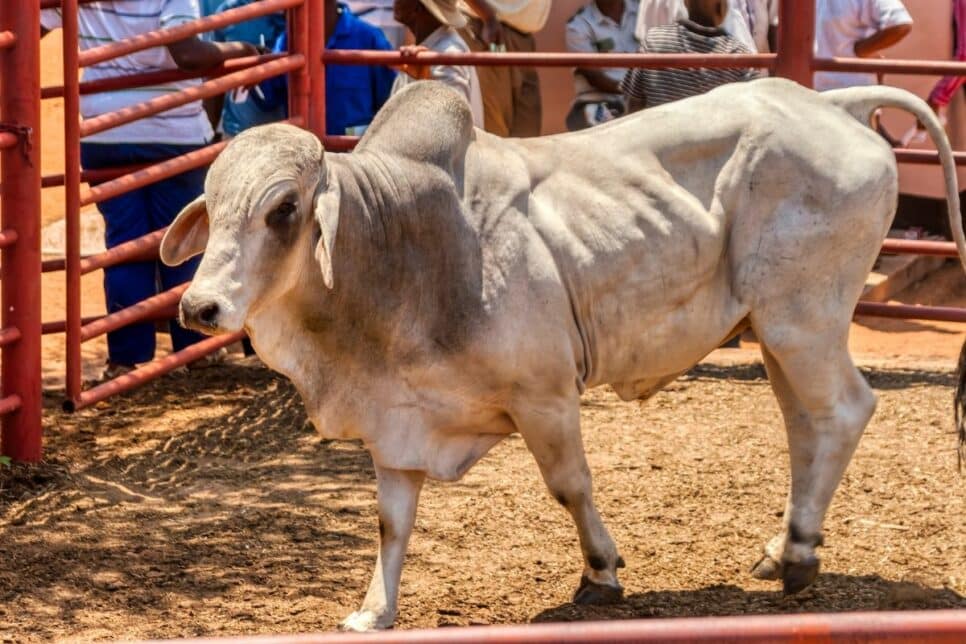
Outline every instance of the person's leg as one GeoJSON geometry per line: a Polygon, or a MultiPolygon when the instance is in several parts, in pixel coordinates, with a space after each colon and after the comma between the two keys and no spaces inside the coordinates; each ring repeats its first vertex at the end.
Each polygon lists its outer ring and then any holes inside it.
{"type": "MultiPolygon", "coordinates": [[[[481,66],[476,68],[482,96],[484,112],[484,129],[493,134],[504,137],[510,136],[510,129],[513,107],[512,102],[511,69],[507,67],[481,66]]],[[[477,52],[488,51],[480,36],[483,23],[479,19],[471,18],[460,32],[471,51],[477,52]]],[[[505,28],[505,32],[510,30],[505,28]]]]}
{"type": "MultiPolygon", "coordinates": [[[[120,244],[137,238],[151,231],[145,212],[147,208],[144,189],[139,189],[99,203],[98,208],[105,221],[105,239],[107,248],[112,248],[120,244]]],[[[104,284],[107,312],[112,313],[128,307],[154,294],[155,262],[137,262],[110,267],[104,270],[104,284]]],[[[154,327],[152,323],[143,323],[128,326],[108,334],[108,345],[109,363],[128,366],[151,360],[154,354],[155,344],[154,327]]],[[[81,164],[86,169],[106,168],[138,162],[137,155],[128,144],[81,144],[81,164]]]]}
{"type": "MultiPolygon", "coordinates": [[[[512,94],[510,110],[509,137],[535,137],[541,135],[542,125],[542,106],[538,71],[532,67],[513,67],[511,71],[510,87],[512,94]]],[[[533,34],[526,34],[505,26],[504,32],[508,52],[527,52],[532,53],[536,51],[536,42],[533,34]]]]}
{"type": "MultiPolygon", "coordinates": [[[[183,208],[203,193],[207,168],[202,168],[184,173],[157,183],[147,188],[149,205],[148,210],[152,229],[156,230],[170,225],[183,208]]],[[[201,259],[196,257],[178,266],[168,267],[156,261],[162,290],[168,290],[192,279],[201,259]]],[[[171,337],[174,350],[178,351],[203,339],[202,335],[185,329],[173,321],[171,325],[171,337]]],[[[196,149],[200,146],[177,146],[171,145],[167,156],[176,156],[196,149]]]]}

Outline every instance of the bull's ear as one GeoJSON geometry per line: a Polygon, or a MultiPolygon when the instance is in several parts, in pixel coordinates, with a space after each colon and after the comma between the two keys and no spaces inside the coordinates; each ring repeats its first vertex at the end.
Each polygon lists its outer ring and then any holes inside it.
{"type": "Polygon", "coordinates": [[[321,270],[324,282],[327,288],[333,289],[333,253],[339,220],[340,192],[337,182],[323,175],[314,197],[314,220],[319,229],[320,237],[316,245],[315,256],[321,270]]]}
{"type": "Polygon", "coordinates": [[[163,263],[169,266],[174,266],[182,263],[195,256],[204,252],[209,237],[209,222],[205,198],[203,194],[186,206],[179,214],[167,230],[162,240],[160,248],[160,257],[163,263]]]}

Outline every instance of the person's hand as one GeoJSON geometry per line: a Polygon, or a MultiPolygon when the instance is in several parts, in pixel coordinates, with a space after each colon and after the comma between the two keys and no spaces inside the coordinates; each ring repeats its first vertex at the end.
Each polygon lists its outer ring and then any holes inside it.
{"type": "Polygon", "coordinates": [[[499,20],[494,14],[483,21],[480,36],[483,42],[490,50],[501,51],[505,51],[505,37],[502,23],[499,20]]]}
{"type": "MultiPolygon", "coordinates": [[[[430,78],[430,66],[426,65],[410,63],[403,63],[402,65],[394,66],[397,70],[402,72],[417,80],[425,80],[430,78]]],[[[430,51],[427,47],[420,45],[405,45],[399,48],[403,57],[412,57],[423,51],[430,51]]]]}
{"type": "Polygon", "coordinates": [[[238,46],[240,55],[237,57],[257,56],[261,54],[258,47],[251,43],[243,41],[237,41],[236,44],[238,46]]]}

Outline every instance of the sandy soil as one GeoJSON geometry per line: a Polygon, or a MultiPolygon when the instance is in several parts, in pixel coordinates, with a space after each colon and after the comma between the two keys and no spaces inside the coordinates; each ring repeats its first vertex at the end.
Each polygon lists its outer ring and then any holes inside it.
{"type": "MultiPolygon", "coordinates": [[[[629,565],[622,575],[628,601],[612,608],[582,608],[569,603],[581,566],[573,527],[563,511],[549,498],[519,437],[504,441],[459,484],[430,484],[424,494],[404,576],[400,627],[585,619],[899,608],[966,607],[966,534],[950,417],[953,377],[934,362],[913,369],[881,363],[867,374],[882,400],[826,521],[825,571],[812,591],[784,600],[774,584],[752,580],[746,571],[779,523],[787,481],[785,443],[778,410],[760,365],[702,366],[644,405],[621,403],[605,389],[588,393],[582,405],[583,426],[600,509],[629,565]]],[[[371,464],[358,444],[321,442],[305,423],[302,406],[290,385],[260,367],[236,365],[162,379],[132,394],[70,417],[59,413],[56,395],[47,400],[48,462],[38,470],[18,467],[0,472],[0,632],[9,640],[63,640],[331,630],[363,596],[377,545],[371,464]]]]}

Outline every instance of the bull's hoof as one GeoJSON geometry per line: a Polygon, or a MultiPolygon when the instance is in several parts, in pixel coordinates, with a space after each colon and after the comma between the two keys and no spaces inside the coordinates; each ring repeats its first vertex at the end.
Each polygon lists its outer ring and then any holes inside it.
{"type": "Polygon", "coordinates": [[[786,596],[796,594],[808,587],[814,582],[818,575],[820,565],[818,557],[811,556],[800,562],[784,562],[782,566],[782,570],[783,592],[786,596]]]}
{"type": "Polygon", "coordinates": [[[761,580],[779,580],[782,576],[782,564],[766,554],[751,568],[751,573],[754,578],[761,580]]]}
{"type": "Polygon", "coordinates": [[[343,620],[340,625],[340,630],[346,632],[369,632],[387,629],[391,627],[393,620],[391,615],[379,615],[372,611],[364,610],[360,610],[353,613],[343,620]]]}
{"type": "Polygon", "coordinates": [[[583,605],[609,605],[621,602],[623,598],[623,588],[619,584],[615,586],[603,584],[597,584],[584,575],[581,579],[580,585],[573,598],[573,603],[583,605]]]}

